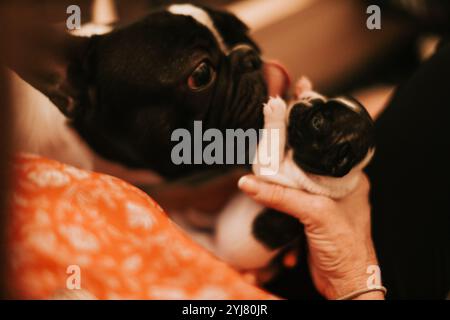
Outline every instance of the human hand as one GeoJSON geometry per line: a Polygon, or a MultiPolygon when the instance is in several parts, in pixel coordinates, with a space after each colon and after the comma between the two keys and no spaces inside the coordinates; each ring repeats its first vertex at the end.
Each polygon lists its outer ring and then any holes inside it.
{"type": "MultiPolygon", "coordinates": [[[[239,182],[239,187],[256,201],[264,205],[297,217],[304,224],[308,245],[308,262],[314,283],[319,292],[329,299],[335,299],[346,295],[354,291],[367,288],[368,278],[367,267],[378,264],[371,236],[370,213],[370,207],[368,196],[370,186],[366,175],[362,178],[358,188],[344,199],[336,200],[321,196],[313,195],[301,190],[288,188],[268,183],[250,175],[242,178],[239,182]]],[[[360,299],[383,299],[383,293],[374,291],[359,296],[360,299]]]]}

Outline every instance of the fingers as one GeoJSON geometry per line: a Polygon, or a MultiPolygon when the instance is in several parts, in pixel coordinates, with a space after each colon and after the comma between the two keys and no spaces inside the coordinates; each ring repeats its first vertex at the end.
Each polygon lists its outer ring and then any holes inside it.
{"type": "Polygon", "coordinates": [[[240,189],[246,193],[256,201],[268,207],[287,213],[296,217],[305,225],[318,222],[318,218],[321,216],[321,212],[325,211],[330,200],[324,197],[309,194],[303,191],[284,187],[262,181],[253,176],[245,176],[240,179],[238,184],[240,189]]]}

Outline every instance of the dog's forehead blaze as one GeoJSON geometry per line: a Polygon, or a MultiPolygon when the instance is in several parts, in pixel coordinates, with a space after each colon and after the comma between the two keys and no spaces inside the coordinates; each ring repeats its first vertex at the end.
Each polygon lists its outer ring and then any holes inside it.
{"type": "Polygon", "coordinates": [[[224,54],[229,54],[229,49],[226,45],[220,33],[216,27],[211,17],[208,12],[200,8],[190,4],[175,4],[168,7],[167,11],[175,15],[180,15],[192,17],[196,21],[200,24],[206,27],[211,33],[216,40],[221,50],[224,54]]]}

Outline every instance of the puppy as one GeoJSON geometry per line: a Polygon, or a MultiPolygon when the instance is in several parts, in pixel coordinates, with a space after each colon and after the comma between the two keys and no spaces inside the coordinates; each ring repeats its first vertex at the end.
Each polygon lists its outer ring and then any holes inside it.
{"type": "Polygon", "coordinates": [[[189,4],[178,4],[163,7],[150,13],[145,19],[106,34],[83,38],[55,32],[52,38],[39,35],[40,28],[28,39],[25,33],[16,52],[20,52],[21,58],[12,57],[10,65],[21,77],[47,96],[67,118],[70,126],[94,152],[106,159],[130,168],[151,170],[166,178],[175,178],[205,169],[202,165],[175,165],[171,160],[171,151],[175,143],[171,141],[171,134],[175,129],[184,128],[192,133],[194,120],[202,120],[203,128],[232,129],[262,128],[263,118],[260,105],[267,100],[268,94],[260,50],[249,37],[247,27],[232,14],[189,4]]]}
{"type": "MultiPolygon", "coordinates": [[[[312,193],[336,199],[346,196],[356,188],[362,175],[362,169],[368,164],[374,153],[374,125],[370,116],[363,106],[356,101],[345,97],[328,98],[313,91],[311,83],[305,77],[298,82],[296,89],[296,99],[288,105],[280,98],[271,98],[264,108],[264,135],[259,143],[253,166],[254,173],[266,181],[292,188],[302,189],[312,193]],[[274,130],[280,134],[274,138],[270,133],[274,130]],[[262,158],[270,160],[263,164],[262,158]]],[[[274,210],[267,210],[243,195],[239,195],[221,214],[217,224],[216,241],[218,255],[228,262],[241,269],[255,269],[265,267],[282,248],[300,236],[303,227],[297,219],[274,210]]]]}

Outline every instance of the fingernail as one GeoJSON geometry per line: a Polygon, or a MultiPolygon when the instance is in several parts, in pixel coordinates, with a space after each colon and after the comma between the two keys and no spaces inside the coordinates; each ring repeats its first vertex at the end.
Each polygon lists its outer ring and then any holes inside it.
{"type": "Polygon", "coordinates": [[[258,185],[256,181],[254,179],[247,176],[241,177],[238,183],[238,187],[244,191],[249,194],[256,194],[258,190],[258,185]]]}

